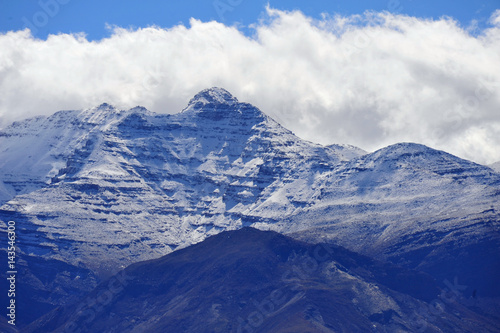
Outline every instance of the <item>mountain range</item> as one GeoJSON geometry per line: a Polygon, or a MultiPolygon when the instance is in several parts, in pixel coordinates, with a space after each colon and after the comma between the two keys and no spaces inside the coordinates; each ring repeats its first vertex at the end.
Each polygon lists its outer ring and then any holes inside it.
{"type": "Polygon", "coordinates": [[[407,269],[423,272],[433,277],[440,289],[456,279],[467,288],[462,293],[466,299],[472,295],[480,299],[474,306],[479,315],[498,319],[500,260],[500,174],[492,169],[419,144],[399,143],[370,153],[349,145],[322,146],[301,139],[250,104],[240,102],[223,88],[211,88],[198,93],[179,114],[155,114],[141,107],[121,111],[105,103],[89,110],[61,111],[47,117],[38,117],[14,123],[0,132],[0,234],[5,235],[8,221],[15,220],[19,242],[19,267],[25,278],[19,284],[26,293],[19,305],[31,311],[21,311],[20,322],[26,325],[56,307],[74,303],[104,281],[131,264],[158,258],[200,242],[209,236],[249,226],[264,230],[272,230],[312,244],[321,243],[336,244],[354,252],[407,269]]]}

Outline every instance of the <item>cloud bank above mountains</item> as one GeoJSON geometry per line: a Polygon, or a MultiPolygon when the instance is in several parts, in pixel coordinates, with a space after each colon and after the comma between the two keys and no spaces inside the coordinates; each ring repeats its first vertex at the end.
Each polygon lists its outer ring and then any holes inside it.
{"type": "Polygon", "coordinates": [[[253,27],[254,35],[250,37],[236,29],[216,22],[202,22],[192,18],[190,28],[180,25],[168,29],[153,27],[131,30],[113,27],[111,37],[90,43],[83,34],[63,34],[50,36],[45,40],[34,39],[28,30],[0,34],[0,122],[3,127],[12,121],[65,109],[81,109],[95,106],[104,102],[126,109],[139,105],[160,113],[178,113],[199,90],[218,85],[228,90],[241,101],[250,102],[304,139],[325,144],[349,143],[371,151],[401,141],[419,142],[485,164],[500,160],[500,21],[500,9],[491,15],[489,29],[477,32],[462,27],[452,19],[429,20],[395,14],[367,12],[361,15],[347,17],[326,15],[319,21],[298,12],[284,12],[268,8],[265,17],[253,27]]]}

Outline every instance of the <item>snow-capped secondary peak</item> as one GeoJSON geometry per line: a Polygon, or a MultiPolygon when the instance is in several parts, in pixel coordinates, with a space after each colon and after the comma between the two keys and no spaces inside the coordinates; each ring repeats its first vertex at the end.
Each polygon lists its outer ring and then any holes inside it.
{"type": "Polygon", "coordinates": [[[238,99],[232,95],[226,90],[222,88],[216,87],[211,87],[213,88],[206,89],[200,92],[194,96],[189,103],[189,106],[194,105],[200,105],[198,106],[209,104],[224,104],[233,105],[238,103],[238,99]]]}
{"type": "MultiPolygon", "coordinates": [[[[116,108],[112,105],[107,103],[103,103],[98,106],[93,107],[81,110],[72,111],[67,115],[70,116],[76,115],[79,120],[86,121],[90,118],[91,119],[98,118],[102,121],[106,121],[107,118],[112,117],[123,112],[123,111],[116,108]]],[[[62,111],[63,113],[68,111],[62,111]]]]}

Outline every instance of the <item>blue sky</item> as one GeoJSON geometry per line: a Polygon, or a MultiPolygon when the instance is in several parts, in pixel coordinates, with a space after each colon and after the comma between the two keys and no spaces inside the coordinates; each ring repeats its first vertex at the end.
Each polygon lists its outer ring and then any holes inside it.
{"type": "MultiPolygon", "coordinates": [[[[183,0],[156,1],[118,0],[114,1],[92,0],[0,0],[0,32],[15,31],[30,27],[35,37],[45,39],[48,34],[85,32],[89,40],[99,40],[110,35],[110,31],[106,28],[106,24],[129,28],[145,27],[152,25],[168,28],[180,24],[189,25],[189,19],[193,17],[204,22],[214,20],[230,25],[238,24],[241,30],[248,33],[247,27],[261,18],[268,1],[257,0],[209,0],[205,1],[183,0]]],[[[474,19],[480,28],[487,26],[487,21],[493,11],[500,8],[500,0],[466,1],[393,0],[329,1],[275,0],[268,2],[272,8],[287,10],[299,9],[309,17],[318,18],[323,13],[347,15],[360,14],[367,10],[381,11],[386,10],[423,18],[439,18],[444,15],[453,17],[460,22],[462,27],[468,27],[474,19]]]]}

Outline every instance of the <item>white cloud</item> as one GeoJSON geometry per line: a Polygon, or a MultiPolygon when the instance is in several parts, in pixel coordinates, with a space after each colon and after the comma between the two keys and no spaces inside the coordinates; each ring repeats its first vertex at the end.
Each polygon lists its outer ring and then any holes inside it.
{"type": "Polygon", "coordinates": [[[498,9],[491,15],[490,19],[490,23],[498,27],[500,26],[500,9],[498,9]]]}
{"type": "Polygon", "coordinates": [[[401,141],[420,142],[485,164],[500,160],[500,18],[500,11],[495,12],[490,19],[491,28],[473,36],[451,19],[429,20],[386,13],[367,13],[353,17],[325,16],[318,21],[297,12],[286,12],[268,9],[268,19],[255,25],[255,37],[246,37],[235,28],[214,22],[203,23],[193,19],[190,27],[178,26],[168,29],[153,27],[133,31],[115,28],[111,37],[97,42],[88,42],[83,35],[54,35],[43,41],[32,38],[28,30],[0,34],[0,116],[4,125],[8,122],[39,114],[50,114],[61,109],[82,109],[106,102],[122,108],[142,105],[155,112],[178,113],[196,92],[211,86],[223,86],[241,100],[252,103],[303,138],[322,143],[349,143],[370,150],[401,141]]]}

